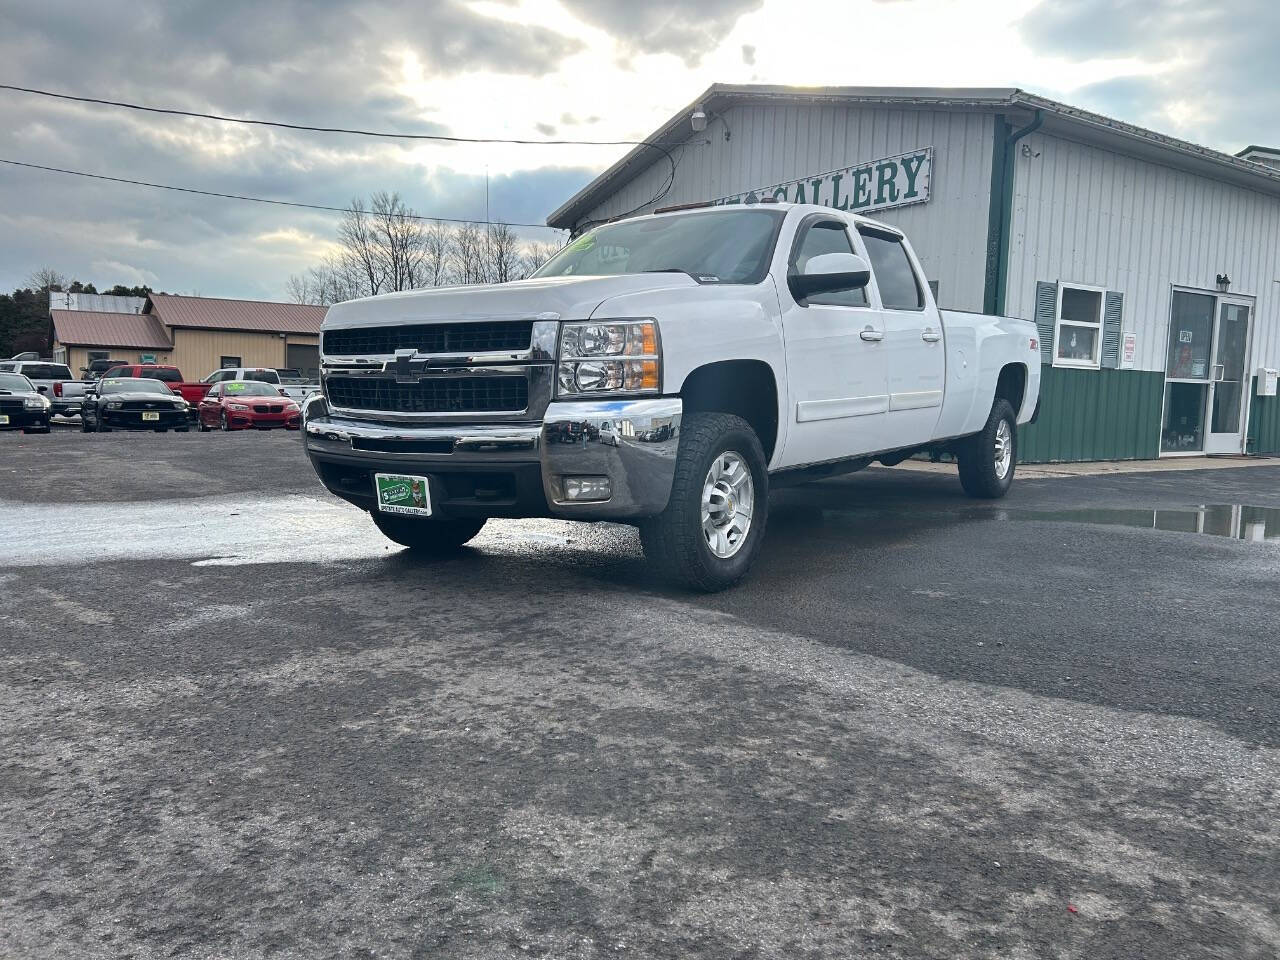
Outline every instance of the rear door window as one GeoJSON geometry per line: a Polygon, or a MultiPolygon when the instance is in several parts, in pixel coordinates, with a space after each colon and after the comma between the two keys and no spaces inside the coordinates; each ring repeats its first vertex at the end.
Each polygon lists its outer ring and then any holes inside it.
{"type": "Polygon", "coordinates": [[[920,286],[901,240],[892,235],[864,228],[859,231],[865,244],[884,308],[892,310],[920,310],[924,308],[924,298],[920,286]]]}
{"type": "Polygon", "coordinates": [[[145,368],[141,371],[147,378],[154,379],[167,383],[177,383],[182,381],[180,371],[173,369],[149,369],[145,368]]]}

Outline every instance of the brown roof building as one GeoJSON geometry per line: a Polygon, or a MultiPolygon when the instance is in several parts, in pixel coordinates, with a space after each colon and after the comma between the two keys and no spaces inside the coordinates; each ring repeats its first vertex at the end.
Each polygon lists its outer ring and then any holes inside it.
{"type": "Polygon", "coordinates": [[[149,297],[141,315],[52,309],[54,355],[77,371],[85,370],[93,359],[113,359],[125,362],[152,362],[177,365],[188,380],[198,380],[223,367],[298,368],[305,375],[318,375],[318,339],[326,308],[310,305],[156,294],[149,297]]]}

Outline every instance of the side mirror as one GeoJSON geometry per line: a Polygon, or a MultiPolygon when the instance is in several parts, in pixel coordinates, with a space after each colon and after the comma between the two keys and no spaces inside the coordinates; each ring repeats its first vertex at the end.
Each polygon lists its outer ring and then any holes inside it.
{"type": "Polygon", "coordinates": [[[44,394],[48,392],[48,387],[44,385],[38,385],[37,390],[39,393],[44,394]]]}
{"type": "Polygon", "coordinates": [[[802,273],[791,273],[788,278],[788,286],[796,301],[802,301],[816,294],[853,290],[865,288],[870,280],[870,268],[865,259],[858,255],[850,253],[831,253],[814,256],[808,260],[802,273]]]}

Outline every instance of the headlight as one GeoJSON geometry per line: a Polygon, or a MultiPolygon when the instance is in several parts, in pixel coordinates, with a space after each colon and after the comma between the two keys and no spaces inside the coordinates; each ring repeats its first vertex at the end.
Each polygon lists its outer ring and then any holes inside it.
{"type": "Polygon", "coordinates": [[[559,395],[572,395],[606,393],[658,393],[661,388],[661,350],[656,322],[650,319],[617,321],[565,323],[561,326],[557,380],[559,395]]]}
{"type": "Polygon", "coordinates": [[[247,405],[241,404],[231,403],[227,405],[230,410],[240,412],[246,412],[250,409],[247,405]]]}
{"type": "Polygon", "coordinates": [[[51,402],[47,398],[40,396],[31,396],[24,399],[24,407],[27,409],[34,409],[36,410],[45,409],[51,406],[51,402]]]}
{"type": "Polygon", "coordinates": [[[106,405],[106,409],[116,410],[122,408],[122,401],[109,401],[106,405]]]}

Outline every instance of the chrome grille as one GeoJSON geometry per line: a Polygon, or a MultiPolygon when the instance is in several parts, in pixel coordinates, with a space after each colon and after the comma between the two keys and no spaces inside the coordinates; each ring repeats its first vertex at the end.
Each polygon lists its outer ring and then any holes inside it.
{"type": "Polygon", "coordinates": [[[326,357],[344,357],[366,355],[390,355],[401,349],[413,349],[422,354],[469,354],[502,351],[525,351],[530,348],[533,330],[533,320],[462,323],[447,323],[362,327],[324,331],[322,351],[326,357]]]}
{"type": "Polygon", "coordinates": [[[529,379],[524,373],[513,375],[429,377],[412,382],[399,382],[393,377],[361,375],[348,376],[329,375],[324,389],[330,402],[336,407],[361,410],[409,413],[478,412],[513,412],[525,410],[529,401],[529,379]]]}

